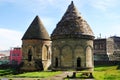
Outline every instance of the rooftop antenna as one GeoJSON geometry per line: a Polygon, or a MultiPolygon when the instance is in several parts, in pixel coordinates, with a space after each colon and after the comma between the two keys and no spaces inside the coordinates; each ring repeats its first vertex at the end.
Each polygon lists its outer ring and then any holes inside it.
{"type": "Polygon", "coordinates": [[[99,35],[101,39],[101,32],[99,35]]]}

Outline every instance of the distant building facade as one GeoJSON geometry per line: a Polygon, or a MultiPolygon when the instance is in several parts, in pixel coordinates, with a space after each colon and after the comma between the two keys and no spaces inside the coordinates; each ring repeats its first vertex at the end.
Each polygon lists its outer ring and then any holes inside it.
{"type": "Polygon", "coordinates": [[[9,56],[6,56],[2,54],[0,54],[1,58],[0,56],[0,65],[5,64],[9,64],[9,56]]]}
{"type": "Polygon", "coordinates": [[[6,56],[10,56],[10,50],[2,50],[4,51],[0,51],[0,54],[4,54],[6,56]]]}
{"type": "Polygon", "coordinates": [[[105,38],[99,38],[94,40],[94,60],[97,61],[120,61],[120,37],[116,36],[111,36],[113,37],[105,38]]]}
{"type": "Polygon", "coordinates": [[[18,66],[21,62],[22,58],[22,51],[20,47],[14,47],[16,48],[12,48],[10,51],[10,57],[9,55],[10,64],[18,64],[18,66]]]}
{"type": "Polygon", "coordinates": [[[5,54],[0,54],[0,58],[5,57],[5,54]]]}
{"type": "Polygon", "coordinates": [[[0,51],[0,65],[5,64],[9,64],[9,59],[10,51],[8,50],[4,50],[6,51],[0,51]]]}

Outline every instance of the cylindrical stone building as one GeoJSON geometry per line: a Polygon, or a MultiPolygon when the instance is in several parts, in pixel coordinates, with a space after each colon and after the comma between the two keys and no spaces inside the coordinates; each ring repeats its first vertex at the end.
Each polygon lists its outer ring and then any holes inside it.
{"type": "Polygon", "coordinates": [[[46,70],[50,67],[51,63],[51,41],[49,35],[42,22],[38,16],[37,15],[26,31],[22,38],[22,62],[21,71],[33,71],[46,70]]]}
{"type": "Polygon", "coordinates": [[[83,69],[93,70],[94,67],[93,62],[93,42],[94,36],[92,31],[90,27],[84,19],[83,19],[78,11],[74,5],[72,1],[70,5],[69,5],[67,10],[62,18],[59,22],[51,35],[52,45],[52,69],[55,70],[85,70],[83,69]]]}

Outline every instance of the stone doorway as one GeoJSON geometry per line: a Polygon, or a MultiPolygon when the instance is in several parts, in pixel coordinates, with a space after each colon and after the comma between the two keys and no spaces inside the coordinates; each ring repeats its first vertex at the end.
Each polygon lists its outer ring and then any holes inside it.
{"type": "Polygon", "coordinates": [[[79,56],[77,59],[77,67],[81,67],[81,58],[79,56]]]}
{"type": "Polygon", "coordinates": [[[55,58],[55,67],[58,67],[58,58],[55,58]]]}

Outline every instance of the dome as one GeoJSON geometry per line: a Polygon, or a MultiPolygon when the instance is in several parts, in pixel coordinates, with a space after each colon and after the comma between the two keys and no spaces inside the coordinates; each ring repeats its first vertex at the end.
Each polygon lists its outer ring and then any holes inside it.
{"type": "Polygon", "coordinates": [[[65,35],[72,37],[80,37],[82,35],[93,36],[93,33],[89,25],[88,24],[82,17],[75,6],[74,5],[73,0],[70,5],[69,4],[68,8],[65,13],[61,20],[59,22],[51,35],[51,38],[54,38],[60,36],[58,37],[62,36],[61,37],[65,35]]]}
{"type": "Polygon", "coordinates": [[[41,21],[39,17],[37,15],[35,18],[25,33],[22,39],[22,40],[29,39],[39,39],[46,40],[50,40],[50,39],[49,35],[41,21]]]}

